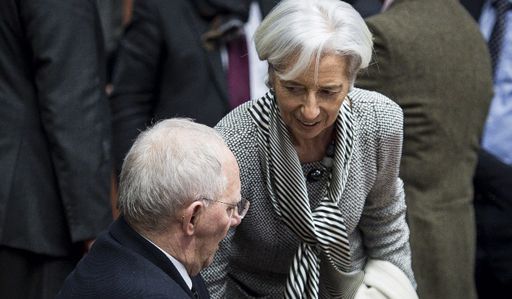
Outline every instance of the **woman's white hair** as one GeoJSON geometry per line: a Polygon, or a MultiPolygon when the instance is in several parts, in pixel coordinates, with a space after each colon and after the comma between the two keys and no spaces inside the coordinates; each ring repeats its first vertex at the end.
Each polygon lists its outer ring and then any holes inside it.
{"type": "Polygon", "coordinates": [[[279,77],[285,80],[290,80],[300,76],[315,60],[315,69],[317,74],[320,58],[326,54],[336,54],[348,58],[348,66],[347,73],[352,83],[360,69],[367,67],[371,59],[373,42],[371,33],[360,14],[348,3],[337,0],[283,0],[267,15],[258,28],[254,36],[257,52],[261,60],[267,60],[270,66],[269,72],[273,69],[279,77]]]}
{"type": "Polygon", "coordinates": [[[128,222],[137,228],[149,232],[164,232],[180,208],[203,197],[208,198],[217,198],[224,192],[227,185],[227,180],[222,171],[222,165],[226,157],[227,148],[221,136],[212,128],[184,119],[175,118],[162,121],[140,134],[125,158],[120,178],[118,207],[128,222]]]}

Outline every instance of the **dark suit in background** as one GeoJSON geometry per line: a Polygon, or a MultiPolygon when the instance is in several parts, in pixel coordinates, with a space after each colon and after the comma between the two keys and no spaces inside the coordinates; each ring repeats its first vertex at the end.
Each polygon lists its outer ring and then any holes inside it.
{"type": "MultiPolygon", "coordinates": [[[[212,20],[202,17],[193,0],[135,0],[132,21],[128,26],[121,40],[113,76],[113,92],[111,99],[113,118],[115,163],[118,174],[124,157],[138,133],[154,121],[171,117],[189,117],[209,126],[214,126],[230,109],[227,90],[226,74],[223,67],[219,48],[208,50],[203,46],[202,35],[209,30],[212,20]]],[[[266,14],[277,0],[261,0],[260,5],[262,16],[266,14]]]]}
{"type": "Polygon", "coordinates": [[[480,152],[474,181],[475,189],[475,199],[474,203],[477,226],[477,253],[475,278],[479,299],[504,299],[510,297],[512,289],[512,166],[505,163],[492,154],[482,149],[480,152]]]}
{"type": "Polygon", "coordinates": [[[476,165],[479,140],[492,94],[491,68],[486,45],[475,22],[456,0],[395,0],[387,11],[366,20],[375,38],[375,59],[368,71],[362,71],[356,86],[380,92],[396,101],[404,111],[404,145],[400,173],[405,185],[413,268],[418,285],[418,296],[423,299],[468,299],[476,297],[473,278],[475,250],[475,223],[472,203],[473,197],[472,179],[476,165]]]}
{"type": "Polygon", "coordinates": [[[107,66],[107,80],[109,84],[111,80],[111,74],[113,62],[115,58],[118,46],[119,40],[123,30],[123,8],[124,2],[120,0],[96,0],[101,21],[105,47],[107,66]]]}
{"type": "MultiPolygon", "coordinates": [[[[108,232],[102,234],[95,243],[92,249],[66,281],[65,285],[57,297],[62,299],[73,298],[83,298],[84,294],[99,299],[103,298],[108,299],[147,298],[175,299],[194,298],[189,288],[173,264],[165,254],[129,226],[122,216],[121,217],[111,225],[108,232]]],[[[198,275],[192,278],[192,283],[200,299],[210,298],[202,276],[198,275]]]]}
{"type": "Polygon", "coordinates": [[[460,0],[460,2],[468,11],[477,22],[480,16],[482,9],[485,0],[460,0]]]}
{"type": "Polygon", "coordinates": [[[349,1],[345,1],[352,5],[361,15],[363,17],[368,17],[376,14],[380,12],[382,7],[382,4],[380,0],[347,0],[349,1]]]}
{"type": "Polygon", "coordinates": [[[112,221],[109,196],[110,160],[110,119],[107,99],[104,93],[105,67],[101,30],[95,0],[2,0],[0,4],[0,231],[0,298],[53,298],[64,280],[83,253],[85,240],[91,240],[112,221]]]}

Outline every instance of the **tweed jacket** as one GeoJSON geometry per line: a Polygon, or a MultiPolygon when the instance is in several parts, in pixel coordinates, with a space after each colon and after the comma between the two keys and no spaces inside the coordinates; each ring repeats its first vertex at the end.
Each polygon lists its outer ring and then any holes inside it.
{"type": "Polygon", "coordinates": [[[412,254],[413,268],[417,280],[419,297],[425,299],[435,298],[466,299],[476,298],[474,285],[475,233],[475,224],[473,208],[473,177],[476,165],[479,140],[492,96],[491,67],[487,47],[476,23],[456,0],[395,0],[388,10],[365,20],[373,35],[375,52],[369,68],[358,75],[355,86],[376,91],[394,100],[404,110],[404,140],[400,171],[400,177],[404,180],[412,254]]]}
{"type": "MultiPolygon", "coordinates": [[[[401,152],[402,134],[402,111],[395,103],[380,94],[360,89],[354,89],[349,93],[354,121],[354,142],[348,180],[339,204],[348,231],[352,261],[351,271],[362,270],[368,257],[389,261],[401,269],[415,285],[412,271],[408,238],[409,231],[405,219],[406,208],[404,199],[403,186],[398,176],[398,170],[401,152]]],[[[255,101],[240,106],[225,117],[216,126],[237,158],[241,170],[242,196],[252,202],[248,213],[236,230],[231,230],[221,245],[212,265],[204,271],[203,275],[208,285],[212,298],[282,298],[291,263],[300,243],[299,239],[279,218],[272,205],[261,167],[261,155],[256,138],[258,129],[248,110],[255,101]]],[[[328,183],[324,179],[316,182],[307,182],[308,193],[312,209],[317,206],[328,183]]],[[[305,173],[318,166],[319,162],[314,162],[301,165],[305,173]]]]}

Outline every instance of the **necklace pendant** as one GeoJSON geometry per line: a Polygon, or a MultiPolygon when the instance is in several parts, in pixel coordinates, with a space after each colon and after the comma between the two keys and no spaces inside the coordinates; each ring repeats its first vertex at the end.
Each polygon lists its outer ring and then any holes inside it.
{"type": "Polygon", "coordinates": [[[313,169],[308,172],[306,177],[309,182],[315,181],[319,181],[323,176],[324,175],[324,171],[320,169],[316,168],[314,169],[313,169]]]}

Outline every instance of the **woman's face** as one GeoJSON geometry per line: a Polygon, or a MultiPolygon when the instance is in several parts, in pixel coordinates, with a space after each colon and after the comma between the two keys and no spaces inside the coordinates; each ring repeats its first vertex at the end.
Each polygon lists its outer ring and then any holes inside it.
{"type": "Polygon", "coordinates": [[[281,111],[281,116],[296,142],[300,143],[314,140],[317,138],[324,138],[327,133],[330,138],[331,129],[336,120],[341,105],[349,90],[350,85],[350,81],[347,75],[347,63],[346,59],[338,55],[330,54],[322,57],[319,64],[317,80],[315,82],[315,64],[311,62],[311,66],[300,76],[292,80],[286,81],[281,79],[275,75],[271,77],[271,82],[276,94],[277,102],[281,111]]]}

